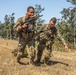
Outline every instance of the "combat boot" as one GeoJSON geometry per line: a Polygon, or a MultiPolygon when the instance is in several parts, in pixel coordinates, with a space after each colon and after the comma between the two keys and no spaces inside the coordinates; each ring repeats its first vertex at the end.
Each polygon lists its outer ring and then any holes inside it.
{"type": "Polygon", "coordinates": [[[20,63],[20,59],[22,58],[18,57],[17,58],[17,62],[20,63]]]}
{"type": "Polygon", "coordinates": [[[35,63],[40,63],[40,60],[36,60],[35,63]]]}
{"type": "Polygon", "coordinates": [[[44,59],[44,65],[48,65],[49,63],[49,59],[50,58],[46,57],[44,59]]]}
{"type": "Polygon", "coordinates": [[[20,63],[20,59],[22,58],[22,54],[21,56],[18,52],[17,57],[17,62],[20,63]]]}
{"type": "Polygon", "coordinates": [[[40,66],[40,59],[37,59],[35,62],[35,66],[40,66]]]}
{"type": "Polygon", "coordinates": [[[34,60],[35,59],[31,58],[29,64],[35,65],[34,64],[34,60]]]}

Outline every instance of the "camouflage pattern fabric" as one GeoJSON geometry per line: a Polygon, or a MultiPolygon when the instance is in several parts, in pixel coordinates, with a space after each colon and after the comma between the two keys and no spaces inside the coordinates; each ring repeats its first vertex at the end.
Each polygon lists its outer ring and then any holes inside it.
{"type": "MultiPolygon", "coordinates": [[[[35,56],[34,51],[34,42],[35,44],[33,37],[34,37],[34,33],[32,32],[28,34],[27,32],[26,34],[26,29],[27,31],[26,27],[24,30],[23,28],[23,31],[18,33],[19,37],[18,49],[20,49],[18,51],[17,58],[21,58],[24,53],[24,51],[26,47],[27,44],[29,47],[28,51],[27,49],[28,53],[30,59],[34,59],[35,56]]],[[[25,21],[26,17],[22,17],[20,18],[19,18],[14,26],[14,31],[18,32],[19,29],[24,21],[25,21]]],[[[33,27],[34,29],[34,24],[33,27]]]]}
{"type": "Polygon", "coordinates": [[[37,58],[37,62],[39,60],[40,61],[43,53],[44,61],[47,62],[49,60],[52,52],[52,46],[54,42],[54,38],[57,37],[57,39],[59,39],[64,45],[65,43],[65,41],[64,40],[59,33],[55,27],[51,28],[51,29],[46,26],[48,25],[44,26],[43,25],[42,30],[45,32],[42,32],[39,36],[39,42],[38,49],[37,58]]]}

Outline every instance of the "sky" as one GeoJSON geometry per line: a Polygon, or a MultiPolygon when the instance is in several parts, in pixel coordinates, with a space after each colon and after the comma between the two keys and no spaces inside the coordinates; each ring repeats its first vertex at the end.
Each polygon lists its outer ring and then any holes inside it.
{"type": "Polygon", "coordinates": [[[41,5],[42,8],[45,8],[44,12],[43,10],[41,14],[43,14],[42,20],[43,18],[45,20],[45,24],[46,22],[47,24],[52,17],[61,18],[62,15],[59,13],[61,12],[63,8],[67,8],[73,5],[70,4],[70,3],[65,0],[0,0],[0,21],[3,22],[4,22],[4,19],[5,15],[12,15],[10,14],[15,13],[14,17],[15,15],[15,23],[19,17],[24,16],[25,16],[26,11],[29,6],[31,6],[35,7],[36,4],[41,5]]]}

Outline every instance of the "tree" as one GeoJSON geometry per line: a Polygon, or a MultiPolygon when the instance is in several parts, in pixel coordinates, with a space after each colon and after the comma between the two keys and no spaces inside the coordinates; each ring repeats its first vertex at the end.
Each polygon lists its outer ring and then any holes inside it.
{"type": "Polygon", "coordinates": [[[1,26],[1,36],[4,37],[2,38],[13,39],[14,31],[13,32],[13,27],[15,23],[14,22],[15,17],[14,16],[15,13],[10,14],[12,15],[5,15],[4,20],[4,22],[1,26]]]}
{"type": "MultiPolygon", "coordinates": [[[[76,49],[76,0],[66,0],[66,1],[71,3],[73,6],[74,7],[65,8],[61,11],[62,17],[62,19],[66,22],[68,23],[66,24],[70,26],[68,27],[72,29],[72,31],[71,29],[72,33],[75,33],[73,34],[71,34],[74,41],[74,46],[76,49]]],[[[69,31],[69,33],[70,33],[70,32],[69,31]]],[[[69,38],[70,38],[70,37],[69,36],[69,38]]]]}
{"type": "Polygon", "coordinates": [[[14,33],[13,27],[15,23],[14,20],[15,19],[14,14],[16,13],[12,13],[9,18],[10,18],[9,29],[9,35],[10,39],[13,39],[14,33]]]}
{"type": "Polygon", "coordinates": [[[76,0],[66,0],[66,1],[71,3],[72,5],[76,5],[76,0]]]}
{"type": "MultiPolygon", "coordinates": [[[[42,6],[37,4],[35,6],[35,16],[39,16],[41,15],[44,16],[40,13],[42,13],[43,10],[44,12],[44,8],[40,7],[42,6]]],[[[36,28],[39,29],[41,25],[46,21],[44,20],[42,20],[41,17],[39,17],[36,22],[36,28]]]]}

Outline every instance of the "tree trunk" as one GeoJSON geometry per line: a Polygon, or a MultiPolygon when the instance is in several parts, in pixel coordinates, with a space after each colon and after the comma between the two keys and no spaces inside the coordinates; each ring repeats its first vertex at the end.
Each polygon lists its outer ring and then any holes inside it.
{"type": "MultiPolygon", "coordinates": [[[[74,17],[74,47],[76,50],[76,10],[75,8],[74,17]]],[[[76,6],[75,7],[76,9],[76,6]]]]}
{"type": "Polygon", "coordinates": [[[75,25],[74,28],[74,47],[76,50],[76,34],[75,25]]]}
{"type": "Polygon", "coordinates": [[[8,28],[7,31],[7,40],[9,37],[8,28]]]}

